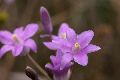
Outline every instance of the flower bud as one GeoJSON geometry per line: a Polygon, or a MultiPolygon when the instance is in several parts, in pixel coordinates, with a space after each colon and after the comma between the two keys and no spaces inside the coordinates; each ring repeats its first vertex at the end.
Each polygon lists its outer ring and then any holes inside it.
{"type": "Polygon", "coordinates": [[[33,69],[31,67],[27,66],[25,70],[26,75],[33,80],[39,80],[38,77],[38,76],[37,72],[33,69]]]}
{"type": "Polygon", "coordinates": [[[51,18],[46,8],[45,7],[41,7],[40,10],[40,15],[43,27],[45,32],[48,32],[46,33],[51,34],[53,29],[52,25],[51,18]]]}

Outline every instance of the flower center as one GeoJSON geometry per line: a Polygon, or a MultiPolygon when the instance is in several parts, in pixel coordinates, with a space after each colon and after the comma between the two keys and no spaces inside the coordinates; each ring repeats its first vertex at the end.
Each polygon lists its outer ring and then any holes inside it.
{"type": "Polygon", "coordinates": [[[61,38],[66,39],[66,33],[62,33],[64,34],[61,34],[61,38]]]}
{"type": "Polygon", "coordinates": [[[13,34],[12,37],[15,42],[20,43],[20,42],[16,34],[13,34]]]}
{"type": "Polygon", "coordinates": [[[76,42],[74,45],[74,49],[76,50],[80,49],[80,44],[76,42]]]}

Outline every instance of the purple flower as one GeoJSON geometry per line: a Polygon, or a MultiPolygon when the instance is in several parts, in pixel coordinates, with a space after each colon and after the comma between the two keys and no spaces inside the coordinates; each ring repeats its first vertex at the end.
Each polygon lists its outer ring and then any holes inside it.
{"type": "Polygon", "coordinates": [[[47,32],[48,34],[52,34],[51,33],[53,29],[52,25],[51,18],[46,8],[45,7],[41,7],[40,10],[40,15],[43,27],[45,32],[47,32]]]}
{"type": "Polygon", "coordinates": [[[93,52],[100,50],[101,48],[98,46],[91,44],[90,43],[94,35],[94,32],[91,30],[85,31],[78,35],[77,35],[73,29],[72,28],[68,28],[70,27],[65,23],[63,23],[60,28],[59,31],[58,36],[53,36],[53,38],[52,42],[44,42],[44,45],[48,47],[49,49],[54,50],[60,49],[64,54],[68,53],[72,55],[74,61],[83,66],[86,66],[88,63],[88,58],[87,54],[93,52]]]}
{"type": "Polygon", "coordinates": [[[11,51],[12,51],[13,56],[17,56],[24,52],[29,52],[30,50],[30,49],[35,52],[37,52],[37,46],[34,40],[30,38],[37,32],[38,28],[38,25],[36,24],[28,24],[25,29],[22,27],[15,29],[13,33],[6,31],[0,31],[0,41],[3,45],[4,44],[2,48],[0,50],[0,57],[2,57],[6,52],[11,51]]]}
{"type": "Polygon", "coordinates": [[[70,71],[70,67],[71,67],[73,63],[71,62],[72,58],[73,57],[69,54],[64,54],[63,56],[63,54],[59,49],[56,54],[56,56],[50,56],[51,61],[52,63],[51,64],[49,63],[45,65],[45,67],[51,70],[54,75],[54,80],[67,80],[69,78],[70,74],[69,69],[70,71]]]}

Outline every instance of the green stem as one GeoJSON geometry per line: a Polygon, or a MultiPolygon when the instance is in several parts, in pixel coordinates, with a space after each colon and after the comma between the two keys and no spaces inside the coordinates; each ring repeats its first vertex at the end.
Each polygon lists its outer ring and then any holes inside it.
{"type": "Polygon", "coordinates": [[[44,69],[33,59],[29,53],[28,52],[27,56],[32,63],[36,66],[36,69],[37,67],[39,71],[46,76],[48,80],[52,80],[44,69]]]}

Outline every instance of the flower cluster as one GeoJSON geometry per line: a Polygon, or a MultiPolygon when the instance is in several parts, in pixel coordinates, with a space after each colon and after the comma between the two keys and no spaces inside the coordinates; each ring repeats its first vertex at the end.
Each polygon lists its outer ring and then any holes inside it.
{"type": "Polygon", "coordinates": [[[80,34],[77,35],[73,29],[68,26],[68,24],[64,23],[63,23],[60,28],[58,34],[58,36],[53,36],[52,38],[52,42],[44,42],[44,45],[48,47],[49,49],[54,50],[59,50],[59,49],[64,53],[62,54],[67,54],[71,55],[73,60],[79,64],[83,66],[86,66],[88,63],[88,58],[87,54],[93,52],[100,50],[100,47],[92,44],[90,44],[90,42],[92,39],[94,35],[94,32],[91,30],[85,31],[80,34]]]}
{"type": "MultiPolygon", "coordinates": [[[[51,69],[54,75],[59,74],[59,75],[62,74],[66,73],[67,75],[67,73],[70,68],[72,62],[73,64],[73,60],[74,61],[83,66],[86,66],[88,63],[88,55],[87,57],[88,53],[89,53],[97,51],[101,49],[99,46],[94,45],[90,43],[94,35],[94,32],[91,30],[85,31],[80,34],[76,34],[74,30],[72,28],[71,29],[67,23],[62,23],[58,32],[58,36],[52,35],[52,41],[50,42],[44,42],[44,45],[48,48],[52,50],[57,50],[56,56],[51,56],[50,58],[52,62],[52,64],[48,64],[47,63],[46,68],[51,69]]],[[[55,79],[58,80],[68,80],[66,79],[55,79]]],[[[50,21],[49,23],[51,23],[50,21]]]]}
{"type": "MultiPolygon", "coordinates": [[[[95,33],[91,30],[88,30],[83,32],[79,34],[75,34],[77,33],[71,28],[69,26],[67,23],[62,23],[59,29],[58,34],[57,36],[52,34],[53,29],[51,19],[49,14],[46,8],[42,7],[40,9],[40,15],[44,31],[49,35],[51,35],[48,37],[51,37],[52,41],[50,42],[43,42],[44,45],[48,48],[52,50],[56,50],[56,54],[55,56],[53,55],[50,56],[51,63],[46,64],[45,67],[50,70],[51,70],[54,76],[54,80],[69,80],[71,72],[70,71],[71,66],[75,63],[74,62],[78,63],[79,65],[86,66],[88,63],[88,55],[89,53],[97,51],[101,49],[99,46],[94,45],[90,43],[93,38],[94,34],[95,33]]],[[[38,24],[28,24],[25,28],[23,27],[18,28],[13,31],[13,33],[10,32],[5,30],[4,31],[0,31],[0,41],[3,45],[3,46],[0,50],[0,57],[1,57],[6,53],[9,51],[11,51],[14,57],[15,56],[22,55],[28,53],[29,53],[30,49],[34,52],[36,53],[37,51],[37,46],[34,40],[30,38],[38,31],[38,24]]],[[[47,74],[43,72],[45,75],[47,74]]]]}

